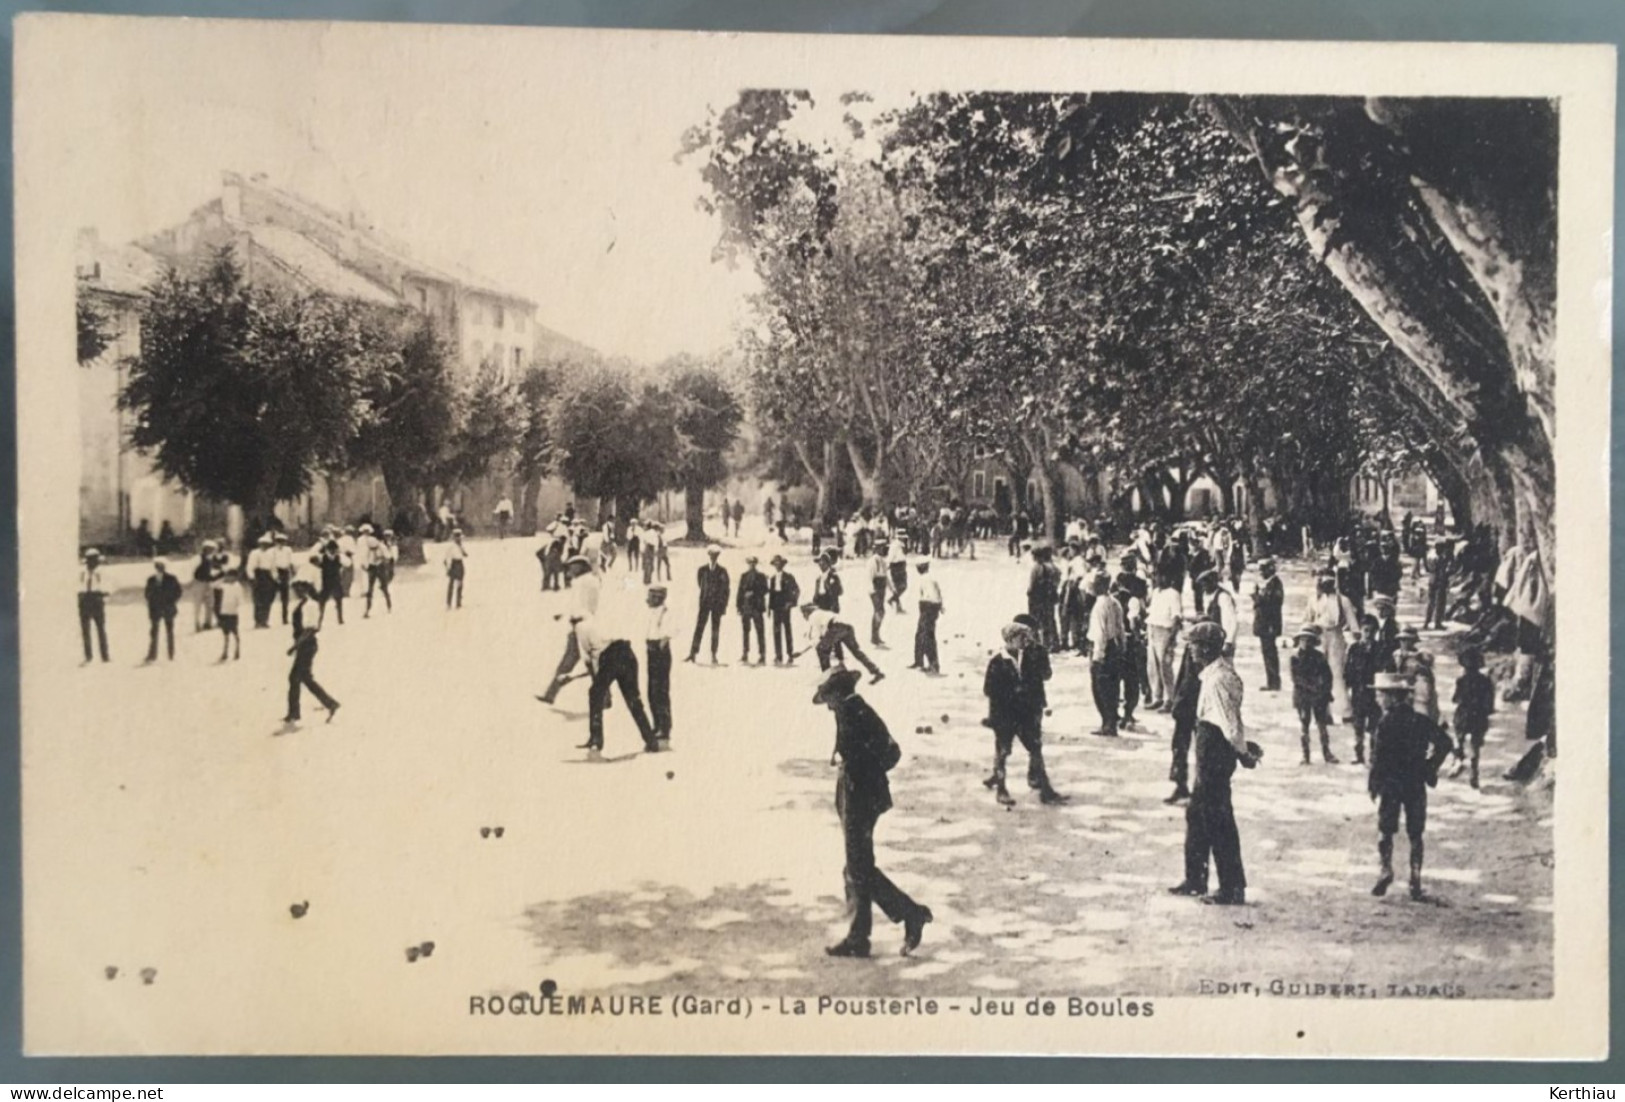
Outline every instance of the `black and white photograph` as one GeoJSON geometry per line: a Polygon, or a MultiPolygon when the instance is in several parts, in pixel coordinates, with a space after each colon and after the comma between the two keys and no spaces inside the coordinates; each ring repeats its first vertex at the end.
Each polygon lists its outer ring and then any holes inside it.
{"type": "Polygon", "coordinates": [[[25,1047],[34,1054],[927,1052],[1596,1058],[1607,1050],[1607,320],[1614,58],[1609,48],[916,40],[39,16],[18,23],[17,148],[25,1047]]]}

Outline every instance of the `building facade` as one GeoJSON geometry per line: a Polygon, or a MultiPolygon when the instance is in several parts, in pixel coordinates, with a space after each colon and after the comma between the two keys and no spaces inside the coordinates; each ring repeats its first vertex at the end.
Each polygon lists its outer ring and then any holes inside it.
{"type": "MultiPolygon", "coordinates": [[[[376,228],[363,212],[333,210],[272,184],[265,176],[224,172],[219,193],[178,224],[123,247],[104,247],[90,230],[80,231],[79,287],[108,319],[115,340],[81,377],[81,415],[84,471],[81,483],[81,541],[119,541],[145,518],[155,534],[166,520],[178,535],[193,529],[237,539],[243,522],[234,509],[213,508],[155,477],[146,459],[128,449],[116,398],[122,386],[121,360],[140,351],[139,312],[145,289],[169,265],[185,273],[207,263],[219,248],[230,247],[249,284],[296,293],[316,292],[386,307],[407,307],[429,316],[457,358],[457,368],[466,378],[487,367],[512,381],[540,354],[584,347],[537,322],[537,303],[457,265],[427,262],[376,228]]],[[[366,515],[387,524],[399,511],[374,473],[355,477],[318,479],[311,493],[277,508],[282,523],[298,528],[349,522],[366,515]]],[[[448,491],[450,505],[476,525],[486,521],[502,496],[520,497],[508,478],[494,476],[448,491]]],[[[533,490],[540,504],[561,504],[569,496],[562,486],[545,484],[533,490]]]]}

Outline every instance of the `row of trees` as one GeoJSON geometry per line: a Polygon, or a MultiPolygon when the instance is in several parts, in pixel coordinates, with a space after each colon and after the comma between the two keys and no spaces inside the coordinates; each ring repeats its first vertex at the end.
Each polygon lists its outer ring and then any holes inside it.
{"type": "Polygon", "coordinates": [[[870,504],[958,482],[976,449],[1000,455],[1019,495],[1031,477],[1053,524],[1058,463],[1105,475],[1119,498],[1133,491],[1164,514],[1176,515],[1194,478],[1245,484],[1255,502],[1266,479],[1291,513],[1313,523],[1341,517],[1351,476],[1424,467],[1463,523],[1486,521],[1551,548],[1551,409],[1556,121],[1553,105],[1530,101],[1385,101],[1122,95],[939,94],[885,112],[857,94],[823,105],[804,91],[750,91],[685,137],[684,154],[699,159],[724,257],[751,264],[763,284],[744,343],[752,411],[821,492],[847,463],[870,504]]]}
{"type": "MultiPolygon", "coordinates": [[[[438,494],[493,473],[512,480],[523,526],[534,527],[539,480],[560,474],[580,496],[611,500],[624,520],[664,489],[678,487],[688,494],[691,533],[701,537],[703,491],[725,474],[725,456],[738,434],[742,410],[721,367],[684,357],[664,364],[652,375],[583,351],[538,360],[515,379],[490,362],[469,373],[458,369],[456,353],[426,315],[317,294],[292,294],[248,284],[230,250],[222,250],[195,276],[170,270],[150,289],[141,314],[141,353],[129,361],[119,404],[130,413],[129,443],[151,456],[161,473],[205,497],[241,506],[249,517],[265,523],[276,504],[309,492],[316,478],[380,471],[395,511],[415,523],[427,517],[438,494]]],[[[104,323],[87,301],[79,312],[80,363],[96,359],[108,344],[104,323]]]]}

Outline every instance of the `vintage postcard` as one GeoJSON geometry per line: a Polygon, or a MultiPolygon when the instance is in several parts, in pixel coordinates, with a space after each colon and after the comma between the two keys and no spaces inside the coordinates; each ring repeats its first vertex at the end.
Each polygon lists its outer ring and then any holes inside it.
{"type": "Polygon", "coordinates": [[[1615,58],[1611,47],[813,37],[25,15],[15,25],[25,1050],[33,1054],[1026,1053],[1599,1059],[1606,1054],[1609,303],[1615,58]]]}

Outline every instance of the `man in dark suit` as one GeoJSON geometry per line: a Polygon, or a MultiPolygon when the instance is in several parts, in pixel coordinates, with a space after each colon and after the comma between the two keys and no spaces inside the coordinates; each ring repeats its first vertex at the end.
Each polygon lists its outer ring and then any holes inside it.
{"type": "Polygon", "coordinates": [[[883,720],[855,690],[859,675],[854,671],[838,668],[826,677],[813,697],[813,704],[825,704],[836,717],[835,759],[840,761],[835,800],[845,842],[845,884],[853,918],[846,938],[825,951],[833,957],[869,957],[873,906],[878,905],[890,921],[904,923],[903,955],[908,956],[920,946],[924,926],[933,920],[932,912],[901,891],[876,865],[873,836],[879,817],[892,807],[887,774],[901,756],[883,720]]]}
{"type": "Polygon", "coordinates": [[[1256,564],[1263,579],[1253,594],[1253,631],[1259,642],[1266,678],[1263,691],[1275,692],[1281,689],[1280,667],[1277,640],[1282,633],[1282,619],[1284,599],[1284,587],[1277,573],[1275,559],[1266,556],[1256,564]]]}
{"type": "Polygon", "coordinates": [[[146,657],[146,663],[157,661],[160,622],[165,630],[168,657],[171,661],[175,658],[174,624],[182,594],[182,588],[178,578],[168,572],[163,560],[154,560],[154,573],[147,579],[144,592],[149,618],[149,650],[146,657]]]}
{"type": "Polygon", "coordinates": [[[769,563],[775,570],[768,578],[768,607],[771,615],[774,640],[775,664],[794,661],[795,651],[792,629],[792,614],[799,605],[800,599],[799,586],[794,576],[785,571],[787,560],[781,555],[775,555],[769,563]]]}
{"type": "Polygon", "coordinates": [[[1018,739],[1028,754],[1028,787],[1039,792],[1042,803],[1050,805],[1068,802],[1050,783],[1043,759],[1041,724],[1047,701],[1045,683],[1053,673],[1048,655],[1031,626],[1017,622],[1003,628],[1004,649],[991,658],[984,678],[984,694],[988,699],[989,714],[986,722],[995,734],[994,772],[983,784],[993,790],[1001,806],[1015,803],[1006,786],[1006,762],[1018,739]]]}
{"type": "Polygon", "coordinates": [[[758,648],[758,664],[765,664],[765,637],[764,632],[769,590],[768,578],[758,569],[758,558],[750,555],[747,559],[747,569],[742,573],[737,586],[736,609],[741,619],[742,631],[742,664],[748,664],[748,653],[753,629],[758,648]]]}
{"type": "Polygon", "coordinates": [[[720,621],[727,608],[731,585],[727,570],[718,563],[721,547],[712,543],[707,550],[708,562],[698,569],[699,610],[690,653],[684,661],[694,663],[699,653],[706,624],[710,623],[710,650],[712,663],[716,664],[720,621]]]}
{"type": "Polygon", "coordinates": [[[812,603],[821,609],[836,613],[840,612],[840,598],[842,594],[842,584],[836,568],[837,554],[826,548],[820,555],[818,560],[820,573],[815,583],[812,603]]]}

